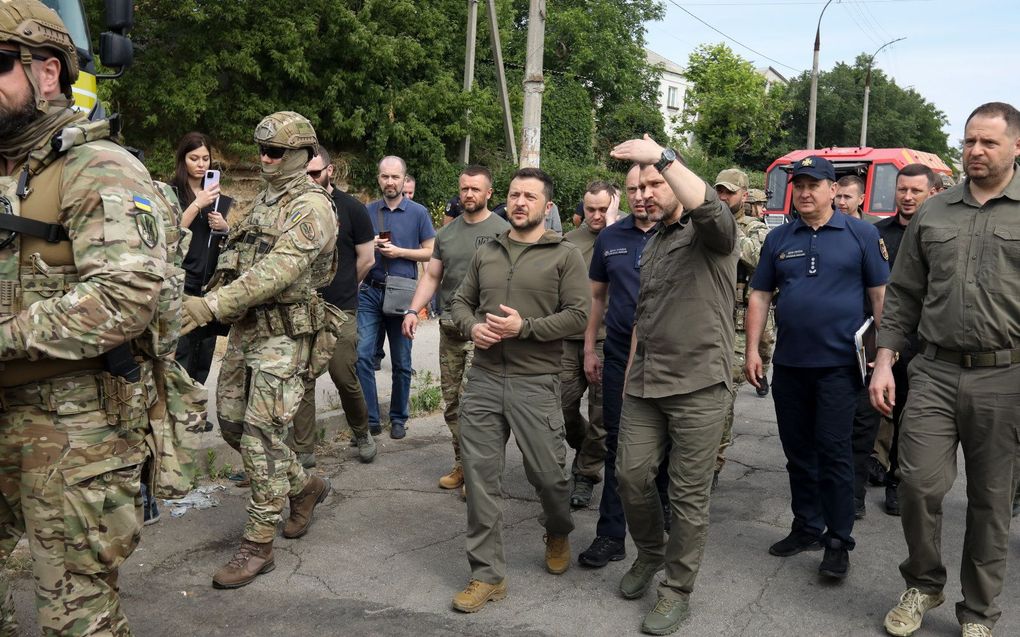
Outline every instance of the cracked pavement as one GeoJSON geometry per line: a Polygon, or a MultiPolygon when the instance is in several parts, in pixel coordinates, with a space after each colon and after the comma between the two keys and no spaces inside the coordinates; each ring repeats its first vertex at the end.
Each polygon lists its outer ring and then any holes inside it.
{"type": "MultiPolygon", "coordinates": [[[[346,443],[334,446],[336,455],[319,456],[319,471],[330,477],[335,491],[318,507],[309,534],[293,541],[279,537],[274,545],[276,569],[244,588],[228,591],[212,589],[211,576],[237,549],[245,515],[246,491],[228,485],[217,507],[173,518],[162,504],[163,520],[144,529],[142,543],[119,574],[123,602],[135,636],[396,635],[609,636],[637,633],[644,614],[655,604],[654,586],[641,600],[626,601],[617,594],[617,583],[637,553],[628,539],[626,559],[595,570],[577,566],[576,555],[593,540],[601,485],[590,508],[576,512],[571,544],[575,561],[563,576],[545,573],[538,501],[524,475],[519,452],[511,440],[504,478],[504,537],[508,566],[508,597],[468,616],[449,610],[450,597],[468,583],[469,571],[464,549],[465,510],[459,492],[439,489],[435,481],[451,467],[452,452],[441,414],[411,419],[406,440],[378,437],[379,453],[373,464],[361,464],[346,443]]],[[[713,499],[707,547],[691,604],[691,617],[678,634],[707,634],[728,637],[857,637],[883,635],[882,620],[904,587],[896,566],[906,555],[899,520],[882,513],[883,489],[868,489],[868,516],[856,525],[850,577],[841,586],[821,582],[816,573],[820,551],[781,559],[767,554],[768,545],[784,536],[790,522],[788,484],[770,396],[761,400],[745,384],[738,393],[734,442],[713,499]]],[[[943,546],[949,577],[947,602],[959,600],[959,563],[963,538],[965,476],[961,475],[945,503],[943,546]]],[[[1020,613],[1015,605],[1020,575],[1012,568],[999,601],[1004,610],[995,635],[1020,635],[1020,613]]],[[[436,321],[421,325],[414,349],[414,368],[438,374],[436,321]]],[[[930,612],[918,637],[959,636],[952,602],[930,612]]],[[[16,582],[16,601],[24,635],[36,634],[31,579],[26,574],[16,582]]],[[[341,420],[330,381],[319,379],[320,419],[332,438],[341,420]]],[[[240,463],[214,432],[205,435],[205,445],[217,450],[218,462],[240,463]]],[[[385,360],[378,378],[381,390],[389,390],[389,366],[385,360]]],[[[1015,532],[1009,548],[1020,550],[1015,532]]]]}

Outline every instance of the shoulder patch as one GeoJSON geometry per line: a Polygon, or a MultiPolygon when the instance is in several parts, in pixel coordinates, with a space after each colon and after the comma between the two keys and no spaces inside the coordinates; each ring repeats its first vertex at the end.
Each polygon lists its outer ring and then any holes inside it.
{"type": "Polygon", "coordinates": [[[151,201],[145,198],[138,195],[134,195],[133,198],[134,207],[145,212],[152,212],[152,206],[151,201]]]}
{"type": "Polygon", "coordinates": [[[879,245],[880,251],[882,256],[885,261],[889,261],[889,254],[885,243],[883,238],[879,238],[879,245]]]}
{"type": "Polygon", "coordinates": [[[288,220],[288,224],[293,224],[298,222],[304,217],[306,213],[303,209],[299,209],[292,214],[288,220]]]}
{"type": "Polygon", "coordinates": [[[156,219],[151,212],[139,212],[134,216],[137,233],[144,244],[151,249],[157,245],[158,239],[158,224],[156,219]]]}
{"type": "Polygon", "coordinates": [[[299,224],[299,228],[302,234],[307,240],[312,241],[316,241],[317,233],[314,226],[311,222],[305,221],[299,224]]]}

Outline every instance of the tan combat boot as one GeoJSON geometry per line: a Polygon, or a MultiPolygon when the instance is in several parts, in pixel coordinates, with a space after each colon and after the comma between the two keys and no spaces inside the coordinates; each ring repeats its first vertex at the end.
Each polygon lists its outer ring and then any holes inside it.
{"type": "Polygon", "coordinates": [[[569,540],[568,536],[562,535],[547,534],[544,538],[546,544],[545,559],[547,571],[553,574],[561,574],[567,571],[570,565],[571,555],[569,540]]]}
{"type": "Polygon", "coordinates": [[[439,486],[444,489],[455,489],[461,487],[464,483],[464,476],[462,466],[458,464],[447,474],[441,477],[438,482],[439,486]]]}
{"type": "Polygon", "coordinates": [[[283,531],[283,536],[289,539],[298,538],[306,534],[311,522],[313,512],[317,504],[321,503],[326,497],[331,489],[331,485],[328,480],[318,476],[311,476],[305,487],[298,495],[290,497],[290,514],[283,531]]]}
{"type": "Polygon", "coordinates": [[[229,562],[218,570],[213,577],[213,587],[223,589],[231,589],[243,587],[255,579],[258,575],[272,571],[275,567],[271,541],[266,543],[257,543],[244,539],[237,553],[231,558],[229,562]]]}
{"type": "Polygon", "coordinates": [[[462,612],[469,613],[477,612],[489,601],[495,601],[503,599],[506,595],[507,589],[505,579],[496,584],[490,584],[472,579],[464,590],[454,596],[452,603],[453,608],[462,612]]]}

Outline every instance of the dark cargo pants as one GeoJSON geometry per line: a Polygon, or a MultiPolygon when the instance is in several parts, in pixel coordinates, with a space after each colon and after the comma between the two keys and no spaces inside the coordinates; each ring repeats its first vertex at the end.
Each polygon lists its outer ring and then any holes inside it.
{"type": "Polygon", "coordinates": [[[732,395],[723,382],[691,393],[653,399],[625,395],[619,437],[617,468],[619,490],[630,531],[641,558],[665,561],[666,577],[658,590],[659,597],[682,598],[691,593],[699,569],[708,530],[710,492],[715,460],[725,420],[726,403],[732,395]],[[656,485],[656,478],[669,442],[669,497],[672,520],[668,543],[664,538],[663,514],[656,485]]]}
{"type": "Polygon", "coordinates": [[[910,391],[903,415],[899,439],[900,505],[908,557],[899,567],[907,585],[930,594],[944,589],[947,577],[941,551],[942,503],[957,475],[957,445],[962,446],[967,476],[967,519],[960,572],[963,600],[955,608],[960,623],[973,622],[992,627],[1002,612],[995,601],[1002,589],[1005,574],[1012,500],[1020,474],[1017,458],[1020,428],[1020,366],[963,369],[957,365],[918,355],[909,367],[910,391]]]}
{"type": "Polygon", "coordinates": [[[468,524],[466,547],[473,578],[493,585],[504,579],[506,570],[502,538],[501,480],[505,462],[505,447],[511,431],[523,456],[526,476],[540,499],[543,512],[539,520],[549,534],[567,535],[574,529],[569,506],[569,481],[566,469],[563,419],[559,398],[559,380],[556,374],[503,377],[477,367],[471,367],[462,399],[460,419],[461,453],[465,477],[468,524]]]}

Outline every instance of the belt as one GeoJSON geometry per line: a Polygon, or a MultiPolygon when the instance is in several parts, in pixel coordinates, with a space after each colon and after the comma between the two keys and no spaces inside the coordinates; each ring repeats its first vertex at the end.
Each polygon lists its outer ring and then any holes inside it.
{"type": "Polygon", "coordinates": [[[955,364],[965,368],[988,367],[1006,367],[1020,363],[1020,349],[1005,350],[971,353],[954,351],[939,347],[931,343],[920,341],[920,353],[929,360],[933,359],[955,364]]]}

